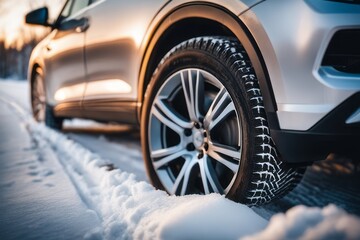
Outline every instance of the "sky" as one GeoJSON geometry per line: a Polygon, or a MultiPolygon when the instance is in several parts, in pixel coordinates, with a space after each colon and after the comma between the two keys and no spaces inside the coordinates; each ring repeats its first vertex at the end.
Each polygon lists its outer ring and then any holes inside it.
{"type": "Polygon", "coordinates": [[[15,47],[20,50],[24,43],[30,40],[35,37],[39,37],[43,35],[47,28],[25,25],[24,20],[26,14],[30,11],[44,6],[48,6],[50,12],[50,16],[54,16],[60,11],[61,7],[65,0],[0,0],[0,40],[5,40],[5,47],[7,48],[10,46],[15,47]]]}

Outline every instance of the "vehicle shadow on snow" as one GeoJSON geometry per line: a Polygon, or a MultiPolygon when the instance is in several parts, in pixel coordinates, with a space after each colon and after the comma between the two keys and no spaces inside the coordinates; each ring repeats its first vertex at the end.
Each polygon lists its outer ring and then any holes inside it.
{"type": "Polygon", "coordinates": [[[338,155],[330,154],[325,161],[319,161],[308,167],[301,182],[294,190],[284,197],[266,206],[265,209],[275,212],[283,212],[294,206],[299,204],[316,207],[323,207],[329,204],[334,204],[352,214],[360,215],[360,183],[360,163],[359,159],[352,159],[338,155]]]}
{"type": "Polygon", "coordinates": [[[85,124],[81,125],[74,123],[70,122],[65,124],[62,130],[63,133],[68,134],[90,135],[95,137],[104,138],[108,141],[113,143],[124,144],[130,144],[137,146],[138,149],[140,149],[140,133],[138,127],[124,124],[103,124],[99,123],[86,125],[85,124]]]}

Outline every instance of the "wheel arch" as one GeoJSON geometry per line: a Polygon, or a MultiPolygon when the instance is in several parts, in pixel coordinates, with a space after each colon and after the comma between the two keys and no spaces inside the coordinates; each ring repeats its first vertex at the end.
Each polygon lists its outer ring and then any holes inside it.
{"type": "Polygon", "coordinates": [[[213,4],[187,4],[178,7],[160,20],[147,43],[143,57],[139,75],[138,96],[138,108],[137,112],[139,121],[141,117],[142,104],[146,91],[147,87],[150,82],[153,72],[162,58],[171,48],[188,39],[195,37],[210,35],[216,36],[229,36],[237,38],[244,47],[252,63],[259,81],[270,126],[278,127],[278,121],[276,115],[276,104],[270,80],[264,60],[257,44],[247,27],[235,14],[221,6],[213,4]]]}

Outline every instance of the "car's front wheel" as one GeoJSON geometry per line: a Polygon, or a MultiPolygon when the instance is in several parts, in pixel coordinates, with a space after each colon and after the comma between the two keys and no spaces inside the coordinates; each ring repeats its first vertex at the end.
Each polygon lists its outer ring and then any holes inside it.
{"type": "Polygon", "coordinates": [[[226,194],[229,198],[248,204],[260,204],[268,202],[282,195],[292,188],[301,175],[297,170],[289,167],[280,160],[270,135],[263,105],[263,99],[250,61],[241,44],[233,39],[214,37],[201,37],[186,41],[173,48],[161,61],[155,71],[145,95],[141,123],[141,134],[144,157],[148,174],[155,187],[176,195],[217,193],[226,194]]]}

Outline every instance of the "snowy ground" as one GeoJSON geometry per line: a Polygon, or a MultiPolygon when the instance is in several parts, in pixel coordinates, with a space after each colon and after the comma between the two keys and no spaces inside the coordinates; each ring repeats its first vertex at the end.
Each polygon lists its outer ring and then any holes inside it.
{"type": "Polygon", "coordinates": [[[61,133],[53,131],[33,121],[30,114],[28,91],[26,82],[0,81],[0,192],[0,239],[207,239],[360,239],[360,201],[359,170],[355,162],[337,157],[333,157],[309,167],[302,183],[288,196],[263,208],[250,208],[230,201],[219,195],[175,197],[156,190],[147,183],[140,150],[138,130],[126,126],[95,124],[90,121],[71,120],[66,122],[65,130],[61,133]]]}

